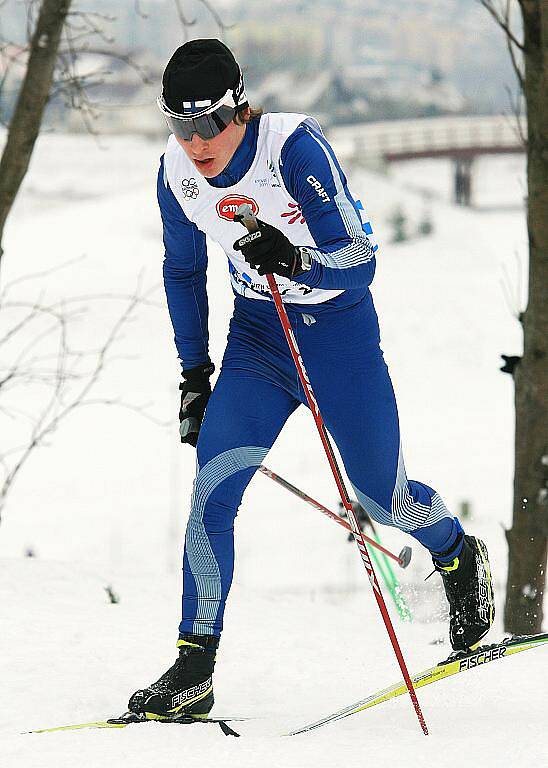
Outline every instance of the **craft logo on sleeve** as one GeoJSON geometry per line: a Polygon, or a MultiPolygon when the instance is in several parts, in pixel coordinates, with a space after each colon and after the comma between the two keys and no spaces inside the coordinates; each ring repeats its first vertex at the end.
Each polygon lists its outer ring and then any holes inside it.
{"type": "Polygon", "coordinates": [[[199,193],[199,189],[195,178],[190,178],[188,179],[183,179],[181,183],[182,193],[186,199],[196,199],[199,193]]]}
{"type": "Polygon", "coordinates": [[[330,202],[331,199],[320,182],[314,177],[314,176],[310,175],[307,177],[307,181],[317,193],[320,198],[323,202],[330,202]]]}
{"type": "Polygon", "coordinates": [[[226,196],[219,201],[216,206],[217,213],[220,218],[230,221],[234,221],[234,215],[241,204],[249,204],[253,213],[256,217],[259,211],[259,207],[257,203],[254,199],[243,195],[232,194],[226,196]]]}

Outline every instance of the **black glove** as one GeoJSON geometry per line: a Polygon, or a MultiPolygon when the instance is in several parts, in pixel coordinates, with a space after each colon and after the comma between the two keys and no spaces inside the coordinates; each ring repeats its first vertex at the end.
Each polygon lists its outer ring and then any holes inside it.
{"type": "Polygon", "coordinates": [[[245,260],[262,276],[268,273],[274,273],[291,279],[304,271],[302,261],[300,248],[294,246],[282,232],[272,225],[257,220],[258,231],[243,236],[234,243],[233,248],[242,252],[245,260]]]}
{"type": "Polygon", "coordinates": [[[211,394],[211,388],[209,378],[214,371],[214,365],[209,362],[183,372],[183,381],[179,386],[181,393],[181,404],[179,414],[181,442],[190,444],[195,447],[197,443],[198,435],[207,403],[211,394]]]}

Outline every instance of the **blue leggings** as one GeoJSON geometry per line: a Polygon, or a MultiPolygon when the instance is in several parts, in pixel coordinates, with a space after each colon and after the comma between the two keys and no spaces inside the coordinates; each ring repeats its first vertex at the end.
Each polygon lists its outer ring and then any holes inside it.
{"type": "MultiPolygon", "coordinates": [[[[197,470],[185,540],[181,633],[220,635],[226,598],[231,585],[234,559],[234,520],[245,489],[293,410],[307,402],[272,302],[236,297],[222,368],[206,410],[197,445],[197,470]]],[[[370,291],[353,306],[338,309],[322,305],[306,308],[304,313],[285,305],[326,425],[339,450],[358,500],[374,520],[407,531],[432,552],[448,552],[453,544],[460,541],[458,521],[451,516],[437,492],[422,483],[407,479],[401,450],[397,407],[391,382],[379,343],[379,329],[370,291]]]]}

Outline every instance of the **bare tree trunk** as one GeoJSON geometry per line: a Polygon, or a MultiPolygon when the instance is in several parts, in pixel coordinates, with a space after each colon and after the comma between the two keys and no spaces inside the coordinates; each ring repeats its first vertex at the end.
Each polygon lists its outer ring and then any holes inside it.
{"type": "Polygon", "coordinates": [[[25,76],[10,125],[6,144],[0,162],[0,261],[3,253],[2,244],[4,226],[18,191],[28,168],[34,145],[40,129],[43,113],[49,97],[57,54],[62,31],[71,2],[71,0],[42,0],[36,28],[31,41],[29,58],[25,76]]]}
{"type": "Polygon", "coordinates": [[[543,616],[542,602],[545,585],[548,533],[548,6],[544,0],[520,0],[524,31],[524,60],[525,66],[524,93],[527,105],[528,129],[528,228],[530,253],[528,305],[523,317],[524,345],[523,358],[515,370],[515,390],[516,424],[513,526],[507,533],[509,549],[509,568],[504,621],[506,630],[516,633],[532,633],[541,631],[543,616]]]}

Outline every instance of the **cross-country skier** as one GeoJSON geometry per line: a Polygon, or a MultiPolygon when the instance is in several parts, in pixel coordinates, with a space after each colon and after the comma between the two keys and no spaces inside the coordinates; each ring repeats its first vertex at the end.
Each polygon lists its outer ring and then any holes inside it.
{"type": "Polygon", "coordinates": [[[274,273],[327,427],[336,442],[359,502],[375,521],[404,530],[428,549],[443,581],[450,608],[450,639],[454,649],[470,649],[487,633],[495,613],[486,544],[465,532],[436,491],[421,482],[407,479],[401,447],[396,400],[380,346],[379,326],[369,287],[375,271],[376,246],[361,203],[350,193],[345,175],[315,119],[302,114],[263,113],[248,106],[241,70],[229,49],[217,39],[192,40],[176,50],[165,69],[159,105],[171,132],[160,166],[157,185],[165,245],[164,282],[177,350],[182,364],[180,432],[182,442],[197,447],[197,471],[185,539],[183,596],[177,661],[157,682],[133,694],[128,705],[132,712],[160,719],[183,713],[206,715],[213,705],[212,676],[233,569],[233,524],[244,491],[291,413],[306,401],[264,275],[274,273]],[[208,303],[206,285],[206,234],[226,252],[235,305],[222,366],[212,393],[209,379],[215,369],[208,352],[208,303]],[[258,233],[251,237],[232,219],[240,203],[249,203],[260,222],[258,233]]]}

